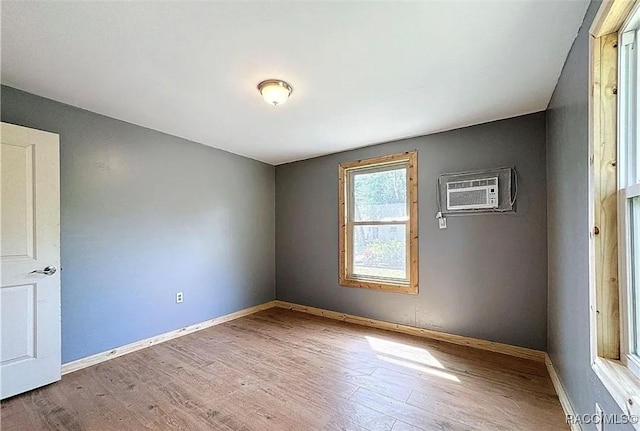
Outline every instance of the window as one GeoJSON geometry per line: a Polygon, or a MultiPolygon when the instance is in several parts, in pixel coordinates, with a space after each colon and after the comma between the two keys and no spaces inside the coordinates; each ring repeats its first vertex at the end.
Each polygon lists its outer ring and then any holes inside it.
{"type": "Polygon", "coordinates": [[[417,203],[417,152],[404,153],[340,164],[339,171],[339,215],[340,225],[339,237],[340,256],[339,281],[342,286],[367,288],[408,293],[418,293],[418,236],[417,203]]]}
{"type": "Polygon", "coordinates": [[[619,67],[620,76],[619,91],[619,120],[618,187],[619,249],[619,257],[621,297],[625,303],[626,312],[622,323],[621,358],[636,375],[640,375],[640,149],[637,125],[637,116],[640,111],[640,93],[637,87],[640,76],[637,51],[638,47],[640,22],[640,12],[636,11],[621,33],[619,67]]]}
{"type": "Polygon", "coordinates": [[[593,223],[591,299],[592,368],[624,413],[639,416],[640,412],[640,342],[640,154],[638,130],[638,115],[640,111],[640,66],[637,51],[640,47],[640,2],[621,0],[603,1],[591,27],[591,80],[592,90],[590,102],[590,150],[593,163],[590,172],[590,184],[592,188],[590,219],[593,223]]]}

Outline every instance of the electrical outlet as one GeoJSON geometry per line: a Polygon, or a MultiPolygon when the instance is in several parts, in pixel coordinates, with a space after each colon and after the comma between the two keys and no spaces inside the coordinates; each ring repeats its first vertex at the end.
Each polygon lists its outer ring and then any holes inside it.
{"type": "Polygon", "coordinates": [[[182,303],[184,298],[183,297],[183,292],[177,292],[176,295],[176,303],[182,303]]]}
{"type": "Polygon", "coordinates": [[[597,419],[593,421],[595,422],[596,431],[603,431],[604,426],[603,425],[603,420],[604,418],[602,409],[598,403],[596,403],[595,408],[597,419]]]}

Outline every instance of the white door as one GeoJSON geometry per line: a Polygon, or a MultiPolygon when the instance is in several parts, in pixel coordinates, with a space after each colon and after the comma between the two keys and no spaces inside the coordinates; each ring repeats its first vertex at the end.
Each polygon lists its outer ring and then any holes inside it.
{"type": "Polygon", "coordinates": [[[59,137],[55,134],[13,125],[1,123],[0,168],[0,344],[0,398],[6,398],[55,381],[60,380],[61,344],[60,321],[60,224],[59,183],[59,137]]]}

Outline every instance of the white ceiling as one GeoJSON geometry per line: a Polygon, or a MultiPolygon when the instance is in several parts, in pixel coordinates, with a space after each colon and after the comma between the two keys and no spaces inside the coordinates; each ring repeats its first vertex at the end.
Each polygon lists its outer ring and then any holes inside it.
{"type": "Polygon", "coordinates": [[[360,2],[83,2],[2,2],[2,84],[273,164],[287,162],[401,138],[415,136],[545,110],[589,1],[505,1],[447,1],[366,3],[360,2]],[[256,83],[268,78],[285,79],[295,88],[288,103],[279,107],[268,106],[259,96],[256,83]]]}

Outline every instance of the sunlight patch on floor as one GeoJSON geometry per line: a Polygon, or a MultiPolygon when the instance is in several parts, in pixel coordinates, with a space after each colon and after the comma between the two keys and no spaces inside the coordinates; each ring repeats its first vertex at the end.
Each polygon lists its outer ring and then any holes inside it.
{"type": "Polygon", "coordinates": [[[374,351],[402,359],[437,368],[444,369],[445,367],[430,353],[426,349],[418,347],[370,336],[365,336],[374,351]]]}
{"type": "Polygon", "coordinates": [[[458,377],[453,374],[443,371],[445,368],[433,355],[423,348],[401,343],[386,340],[379,337],[365,336],[371,347],[376,353],[377,358],[383,361],[404,367],[459,383],[458,377]]]}

